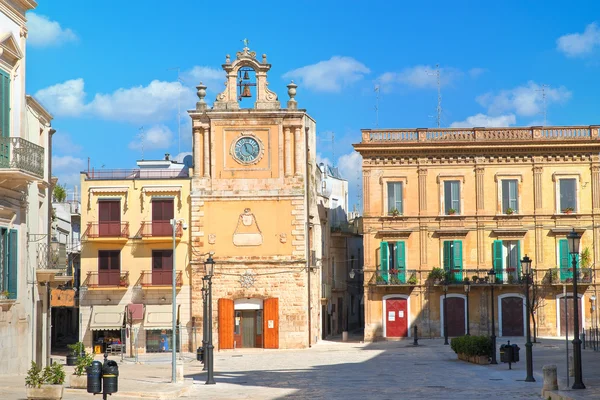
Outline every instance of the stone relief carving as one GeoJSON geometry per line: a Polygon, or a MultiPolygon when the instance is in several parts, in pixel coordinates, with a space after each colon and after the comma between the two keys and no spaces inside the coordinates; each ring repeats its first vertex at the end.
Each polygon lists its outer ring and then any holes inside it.
{"type": "Polygon", "coordinates": [[[211,245],[216,243],[216,234],[209,234],[208,237],[208,243],[211,244],[211,245]]]}
{"type": "Polygon", "coordinates": [[[240,275],[240,280],[239,278],[240,285],[244,288],[248,288],[253,287],[256,281],[256,274],[251,271],[252,270],[247,270],[247,271],[240,275]]]}
{"type": "Polygon", "coordinates": [[[285,233],[281,233],[279,236],[280,243],[286,243],[287,241],[287,234],[285,233]]]}
{"type": "Polygon", "coordinates": [[[238,222],[233,235],[233,243],[237,246],[258,246],[262,244],[263,240],[262,233],[258,225],[255,217],[250,208],[246,208],[243,213],[239,215],[238,222]]]}

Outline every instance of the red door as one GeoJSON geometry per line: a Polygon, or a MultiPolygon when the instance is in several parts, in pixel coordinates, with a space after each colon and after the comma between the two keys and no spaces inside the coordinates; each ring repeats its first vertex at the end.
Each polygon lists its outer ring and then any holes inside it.
{"type": "MultiPolygon", "coordinates": [[[[565,337],[566,333],[567,324],[568,328],[569,337],[574,337],[574,311],[573,296],[571,295],[566,298],[564,297],[560,298],[559,306],[560,322],[560,335],[565,337]],[[566,314],[565,313],[565,300],[567,301],[567,305],[566,314]]],[[[582,315],[582,311],[581,300],[579,299],[579,304],[578,310],[580,325],[581,327],[582,315]]]]}
{"type": "Polygon", "coordinates": [[[461,336],[466,334],[465,329],[465,299],[458,297],[449,297],[446,299],[447,309],[446,314],[447,320],[448,336],[453,337],[461,336]]]}
{"type": "Polygon", "coordinates": [[[407,299],[397,298],[386,300],[386,313],[385,317],[386,325],[386,337],[408,337],[408,324],[407,299]]]}
{"type": "Polygon", "coordinates": [[[263,310],[264,316],[263,320],[264,348],[271,349],[279,349],[279,327],[278,304],[278,298],[270,298],[263,301],[263,310]]]}
{"type": "Polygon", "coordinates": [[[99,202],[99,236],[104,237],[119,237],[121,233],[120,214],[120,200],[103,201],[105,200],[99,202]]]}
{"type": "Polygon", "coordinates": [[[524,309],[523,299],[519,297],[506,297],[501,299],[502,313],[502,336],[524,336],[523,308],[524,309]]]}
{"type": "MultiPolygon", "coordinates": [[[[229,299],[221,298],[218,301],[218,343],[219,349],[234,349],[234,301],[229,299]]],[[[204,320],[203,323],[207,323],[204,320]]]]}
{"type": "Polygon", "coordinates": [[[169,221],[174,218],[174,208],[173,199],[166,200],[152,200],[152,236],[172,236],[172,227],[169,221]]]}
{"type": "Polygon", "coordinates": [[[152,250],[152,285],[158,286],[163,285],[172,285],[173,261],[172,255],[173,255],[172,250],[152,250]]]}
{"type": "Polygon", "coordinates": [[[98,253],[98,284],[101,286],[119,286],[120,282],[120,251],[110,251],[100,250],[98,253]]]}

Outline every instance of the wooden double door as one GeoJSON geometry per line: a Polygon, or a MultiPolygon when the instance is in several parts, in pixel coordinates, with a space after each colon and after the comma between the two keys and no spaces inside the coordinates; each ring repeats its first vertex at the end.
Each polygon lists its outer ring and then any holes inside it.
{"type": "Polygon", "coordinates": [[[257,310],[234,310],[234,300],[222,298],[218,300],[218,315],[219,349],[250,348],[254,347],[276,349],[279,347],[278,310],[278,298],[273,298],[263,300],[263,309],[257,310]]]}

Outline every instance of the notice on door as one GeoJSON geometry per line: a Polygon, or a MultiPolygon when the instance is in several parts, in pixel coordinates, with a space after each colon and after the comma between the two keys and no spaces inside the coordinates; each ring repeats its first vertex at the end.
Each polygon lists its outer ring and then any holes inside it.
{"type": "Polygon", "coordinates": [[[268,320],[268,328],[270,329],[274,328],[274,320],[268,320]]]}
{"type": "Polygon", "coordinates": [[[399,313],[399,318],[404,318],[404,312],[403,310],[399,310],[398,315],[399,313]]]}
{"type": "Polygon", "coordinates": [[[236,327],[237,326],[241,325],[240,324],[240,317],[236,317],[235,320],[236,327]]]}
{"type": "Polygon", "coordinates": [[[388,314],[388,321],[395,321],[395,313],[394,311],[390,311],[388,314]]]}

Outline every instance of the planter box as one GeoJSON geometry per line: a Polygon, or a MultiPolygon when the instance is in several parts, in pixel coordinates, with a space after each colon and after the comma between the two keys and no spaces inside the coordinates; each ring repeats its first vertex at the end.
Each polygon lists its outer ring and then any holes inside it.
{"type": "Polygon", "coordinates": [[[80,375],[82,376],[72,375],[70,377],[70,383],[69,387],[71,388],[78,389],[87,389],[87,374],[80,375]]]}
{"type": "Polygon", "coordinates": [[[465,361],[473,363],[480,365],[485,365],[489,364],[488,356],[470,356],[460,353],[459,352],[458,357],[459,359],[465,361]]]}
{"type": "Polygon", "coordinates": [[[26,394],[28,400],[58,400],[62,399],[63,393],[63,385],[46,385],[42,384],[40,388],[26,388],[26,394]]]}

